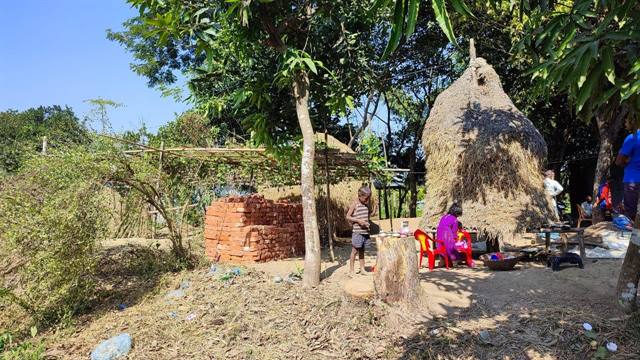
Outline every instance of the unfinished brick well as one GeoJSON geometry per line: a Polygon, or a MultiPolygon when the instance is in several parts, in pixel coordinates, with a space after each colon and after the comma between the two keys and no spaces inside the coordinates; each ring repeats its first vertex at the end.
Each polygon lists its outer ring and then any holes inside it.
{"type": "Polygon", "coordinates": [[[246,196],[217,199],[207,208],[205,222],[205,250],[208,258],[215,261],[232,262],[262,262],[287,258],[304,254],[304,230],[302,216],[302,205],[282,201],[278,202],[267,200],[261,195],[246,196]]]}

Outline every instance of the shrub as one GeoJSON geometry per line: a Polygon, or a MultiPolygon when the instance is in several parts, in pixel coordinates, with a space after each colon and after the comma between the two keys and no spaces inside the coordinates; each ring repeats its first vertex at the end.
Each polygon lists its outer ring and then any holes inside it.
{"type": "Polygon", "coordinates": [[[18,258],[21,265],[16,269],[19,280],[8,286],[12,296],[4,296],[22,307],[38,322],[54,323],[76,312],[84,306],[94,293],[95,255],[96,241],[105,235],[108,216],[104,209],[101,189],[104,177],[109,169],[93,155],[81,149],[74,149],[48,156],[37,156],[30,158],[16,175],[4,178],[0,186],[0,249],[4,256],[18,258]]]}

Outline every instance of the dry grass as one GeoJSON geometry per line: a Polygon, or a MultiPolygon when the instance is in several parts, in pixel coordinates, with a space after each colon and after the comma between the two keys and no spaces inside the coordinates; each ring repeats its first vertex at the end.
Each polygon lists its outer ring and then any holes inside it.
{"type": "Polygon", "coordinates": [[[541,135],[533,125],[513,104],[503,90],[498,76],[493,69],[484,59],[478,58],[469,67],[460,78],[439,96],[427,121],[423,135],[423,144],[427,157],[426,200],[423,224],[427,226],[436,225],[439,218],[454,200],[462,204],[464,214],[461,220],[465,225],[481,228],[490,236],[509,242],[520,232],[532,227],[539,226],[551,219],[552,210],[548,196],[544,192],[541,164],[546,156],[546,145],[541,135]]]}
{"type": "MultiPolygon", "coordinates": [[[[343,296],[341,278],[346,270],[341,267],[315,289],[305,291],[299,282],[274,283],[272,275],[243,267],[243,275],[223,281],[229,268],[218,264],[215,274],[206,269],[148,276],[150,286],[145,288],[146,293],[129,298],[111,298],[111,305],[79,319],[75,327],[45,334],[48,355],[52,358],[83,359],[101,341],[123,332],[131,333],[135,345],[128,359],[449,359],[589,359],[595,352],[580,325],[584,322],[593,324],[599,346],[612,339],[620,348],[613,358],[628,359],[640,352],[640,329],[637,318],[620,317],[607,293],[614,285],[619,262],[599,262],[584,270],[576,269],[553,273],[538,266],[524,266],[518,272],[498,273],[460,268],[448,271],[420,272],[423,284],[429,284],[424,313],[409,312],[377,302],[355,303],[343,296]],[[180,288],[181,284],[188,284],[183,298],[167,298],[168,292],[180,288]],[[120,301],[129,305],[125,311],[118,311],[115,305],[120,301]],[[444,313],[432,310],[436,301],[441,301],[444,313]],[[488,331],[489,344],[479,338],[480,331],[488,331]],[[570,280],[577,280],[570,289],[566,286],[570,280]]],[[[141,286],[141,278],[127,278],[127,274],[115,273],[120,282],[106,279],[122,289],[141,286]]],[[[138,265],[137,271],[144,272],[145,266],[138,265]]],[[[139,256],[125,253],[124,258],[139,256]]],[[[105,273],[112,267],[105,265],[105,273]]]]}
{"type": "Polygon", "coordinates": [[[129,359],[220,359],[224,358],[235,359],[320,359],[351,354],[356,358],[376,358],[384,349],[375,348],[384,344],[385,328],[381,322],[381,309],[368,304],[354,305],[344,301],[330,286],[306,291],[299,284],[275,283],[264,274],[249,271],[230,280],[224,281],[220,279],[226,269],[221,267],[213,276],[206,269],[165,277],[163,290],[144,299],[137,305],[122,312],[113,311],[93,321],[82,324],[82,332],[63,335],[59,342],[49,348],[49,354],[67,358],[83,358],[100,339],[106,339],[121,332],[129,332],[136,343],[129,359]],[[166,295],[168,291],[179,287],[181,283],[188,283],[184,298],[168,299],[166,295]]]}

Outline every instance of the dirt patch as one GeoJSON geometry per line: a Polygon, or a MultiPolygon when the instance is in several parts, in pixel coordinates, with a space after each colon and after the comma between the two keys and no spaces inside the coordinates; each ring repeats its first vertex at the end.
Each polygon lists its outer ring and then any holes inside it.
{"type": "MultiPolygon", "coordinates": [[[[354,301],[345,296],[342,286],[347,279],[346,255],[349,247],[338,247],[339,261],[324,267],[326,279],[316,289],[304,290],[299,282],[286,276],[302,265],[301,259],[262,264],[242,269],[239,276],[228,275],[232,267],[217,264],[214,273],[207,269],[163,275],[154,290],[121,312],[116,308],[81,320],[75,327],[53,334],[46,334],[48,354],[57,359],[83,359],[101,341],[124,332],[131,334],[135,343],[129,359],[408,359],[589,359],[595,352],[582,328],[584,322],[592,323],[598,347],[611,340],[618,344],[617,358],[631,358],[640,351],[640,330],[637,319],[626,318],[617,310],[613,294],[621,262],[617,260],[588,262],[584,270],[568,268],[557,273],[538,265],[526,264],[511,272],[491,272],[483,268],[470,269],[461,267],[450,270],[421,271],[421,282],[426,294],[423,311],[410,311],[373,301],[354,301]]],[[[370,252],[367,265],[374,263],[370,252]]]]}

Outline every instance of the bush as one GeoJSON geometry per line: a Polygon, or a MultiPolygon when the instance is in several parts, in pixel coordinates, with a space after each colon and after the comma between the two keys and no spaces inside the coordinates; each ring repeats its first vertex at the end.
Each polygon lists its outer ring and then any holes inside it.
{"type": "Polygon", "coordinates": [[[4,297],[22,307],[39,323],[55,323],[81,309],[94,294],[95,254],[97,240],[105,236],[108,217],[103,207],[103,180],[109,169],[93,155],[81,149],[76,149],[58,153],[53,156],[36,156],[28,160],[16,175],[4,178],[0,186],[0,255],[20,259],[16,263],[22,264],[16,269],[19,280],[7,285],[12,295],[4,297]]]}
{"type": "Polygon", "coordinates": [[[44,344],[40,342],[35,344],[29,341],[27,341],[20,343],[14,343],[12,335],[7,332],[0,334],[0,354],[3,360],[39,360],[44,358],[45,352],[44,344]]]}

